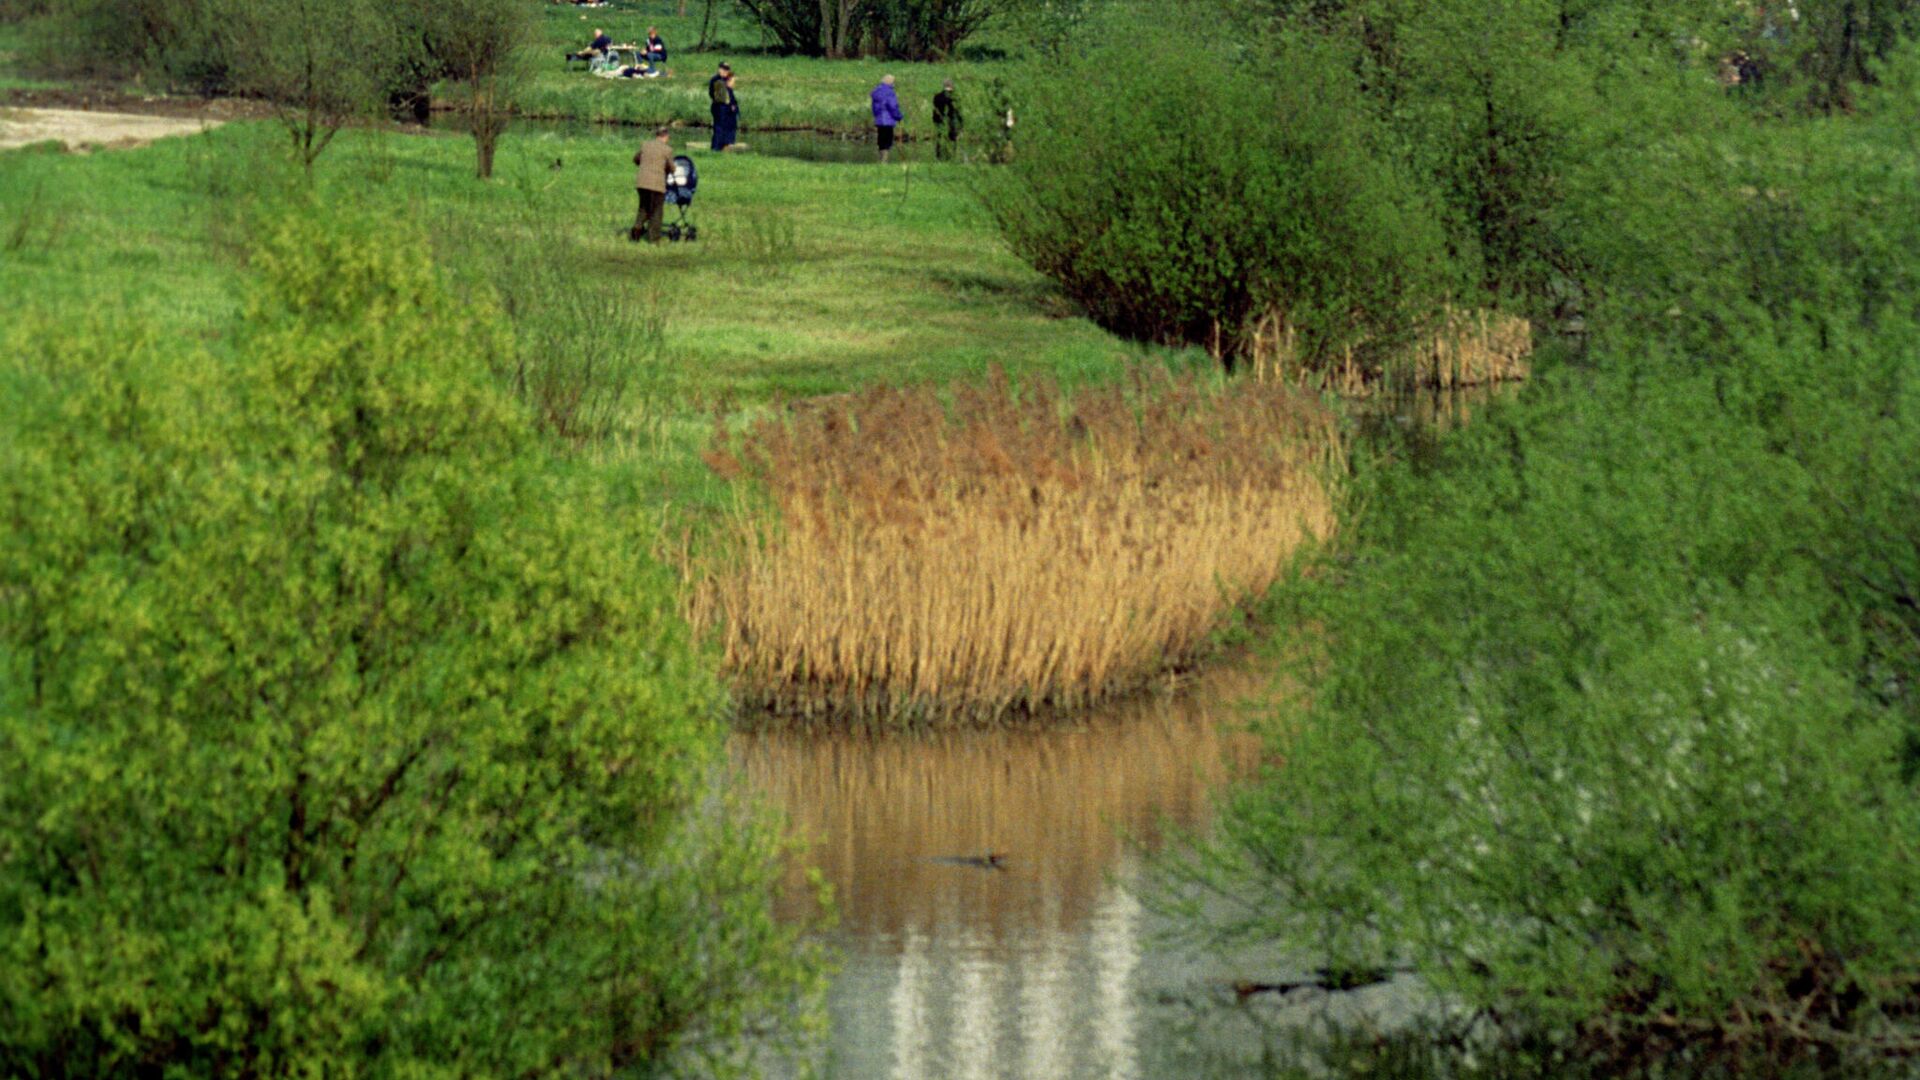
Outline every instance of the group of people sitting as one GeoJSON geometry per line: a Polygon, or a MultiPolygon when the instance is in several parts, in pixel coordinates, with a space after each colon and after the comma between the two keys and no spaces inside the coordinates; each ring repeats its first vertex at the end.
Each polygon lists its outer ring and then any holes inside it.
{"type": "Polygon", "coordinates": [[[595,27],[593,39],[583,50],[566,54],[567,61],[586,61],[594,74],[610,78],[654,78],[669,74],[663,66],[667,56],[667,49],[656,28],[650,26],[645,46],[630,44],[616,45],[603,29],[595,27]],[[634,54],[633,64],[622,63],[619,55],[624,52],[634,54]]]}

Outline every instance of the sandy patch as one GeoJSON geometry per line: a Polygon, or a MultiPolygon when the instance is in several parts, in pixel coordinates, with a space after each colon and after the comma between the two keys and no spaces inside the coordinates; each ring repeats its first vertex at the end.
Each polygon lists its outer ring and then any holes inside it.
{"type": "Polygon", "coordinates": [[[216,126],[219,122],[201,117],[185,118],[60,109],[0,108],[0,151],[47,141],[59,141],[71,150],[114,149],[138,146],[168,136],[194,133],[216,126]]]}

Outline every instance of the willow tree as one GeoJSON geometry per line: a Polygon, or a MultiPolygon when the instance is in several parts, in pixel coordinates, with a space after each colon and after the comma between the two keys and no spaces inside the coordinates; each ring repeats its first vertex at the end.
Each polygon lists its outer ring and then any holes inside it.
{"type": "Polygon", "coordinates": [[[222,11],[220,36],[236,89],[268,100],[289,137],[295,156],[310,179],[314,162],[346,124],[377,112],[405,46],[389,7],[374,0],[283,0],[273,4],[232,4],[222,11]]]}
{"type": "Polygon", "coordinates": [[[514,97],[523,81],[524,67],[519,61],[520,49],[531,37],[531,9],[516,0],[441,0],[429,6],[427,42],[437,67],[456,86],[456,100],[475,139],[477,176],[490,178],[498,141],[510,121],[514,97]]]}

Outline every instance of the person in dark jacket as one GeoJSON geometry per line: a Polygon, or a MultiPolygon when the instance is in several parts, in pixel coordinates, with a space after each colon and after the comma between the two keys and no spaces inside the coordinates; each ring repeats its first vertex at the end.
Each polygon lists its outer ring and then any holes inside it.
{"type": "Polygon", "coordinates": [[[645,58],[653,64],[663,63],[667,58],[667,51],[663,40],[654,27],[649,27],[645,45],[645,58]]]}
{"type": "Polygon", "coordinates": [[[594,37],[586,48],[578,52],[569,54],[568,59],[591,60],[603,56],[612,44],[612,39],[602,28],[595,28],[594,37]]]}
{"type": "Polygon", "coordinates": [[[933,97],[933,121],[936,159],[949,161],[953,156],[964,124],[959,104],[954,94],[954,84],[951,78],[943,81],[943,89],[933,97]]]}
{"type": "Polygon", "coordinates": [[[902,118],[902,112],[894,86],[894,76],[884,75],[870,95],[871,105],[876,130],[879,161],[886,164],[894,142],[895,129],[902,118]]]}
{"type": "Polygon", "coordinates": [[[638,197],[638,213],[629,238],[638,241],[644,236],[651,244],[661,240],[665,196],[674,168],[669,127],[661,126],[655,130],[654,138],[642,144],[632,159],[637,167],[636,186],[638,197]]]}
{"type": "Polygon", "coordinates": [[[713,128],[711,150],[720,151],[737,141],[739,108],[733,85],[733,74],[729,64],[722,62],[709,82],[713,128]]]}

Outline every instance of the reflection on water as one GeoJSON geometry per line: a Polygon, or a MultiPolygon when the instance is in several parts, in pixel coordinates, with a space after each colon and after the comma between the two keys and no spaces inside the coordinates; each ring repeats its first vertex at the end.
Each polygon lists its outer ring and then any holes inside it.
{"type": "Polygon", "coordinates": [[[1380,453],[1409,461],[1417,466],[1431,465],[1436,459],[1441,445],[1449,433],[1472,424],[1478,414],[1503,402],[1512,402],[1521,392],[1524,384],[1516,381],[1445,389],[1427,389],[1357,398],[1352,403],[1359,439],[1380,453]]]}
{"type": "Polygon", "coordinates": [[[1157,962],[1140,905],[1126,886],[1138,875],[1137,856],[1123,836],[1154,842],[1163,820],[1185,827],[1200,826],[1211,788],[1257,759],[1258,743],[1243,731],[1238,705],[1263,687],[1250,673],[1222,673],[1175,697],[1136,703],[1068,728],[913,735],[766,733],[736,737],[734,756],[753,785],[788,814],[835,891],[845,965],[832,993],[834,1075],[855,1077],[1121,1077],[1146,1075],[1140,1036],[1141,983],[1157,962]],[[940,858],[1003,853],[1004,867],[990,869],[940,858]]]}
{"type": "MultiPolygon", "coordinates": [[[[749,128],[741,131],[738,151],[822,163],[876,163],[877,149],[871,130],[858,134],[841,134],[808,130],[770,130],[749,128]]],[[[652,126],[570,119],[550,120],[516,119],[512,129],[517,135],[542,134],[560,136],[571,139],[597,139],[636,144],[651,135],[652,126]]],[[[892,164],[913,163],[933,156],[923,141],[903,141],[896,144],[890,158],[892,164]]],[[[673,140],[675,146],[697,151],[707,148],[711,135],[704,127],[691,127],[676,131],[673,140]]]]}

